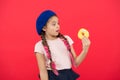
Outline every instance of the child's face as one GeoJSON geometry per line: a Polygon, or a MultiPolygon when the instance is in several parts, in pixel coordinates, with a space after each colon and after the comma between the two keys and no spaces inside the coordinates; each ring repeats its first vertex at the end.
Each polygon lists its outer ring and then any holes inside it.
{"type": "Polygon", "coordinates": [[[52,17],[48,20],[47,25],[42,29],[44,30],[46,35],[53,36],[57,36],[59,33],[60,27],[58,19],[58,17],[54,16],[52,17]]]}

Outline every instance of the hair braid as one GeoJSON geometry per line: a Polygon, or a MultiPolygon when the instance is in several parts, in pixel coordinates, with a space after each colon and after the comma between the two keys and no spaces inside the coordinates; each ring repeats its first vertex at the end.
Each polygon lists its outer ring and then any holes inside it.
{"type": "MultiPolygon", "coordinates": [[[[48,53],[51,57],[51,52],[47,42],[45,37],[45,33],[43,32],[41,32],[41,37],[43,46],[45,47],[46,45],[48,53]]],[[[52,61],[52,58],[49,59],[52,61]]]]}
{"type": "Polygon", "coordinates": [[[52,59],[51,55],[51,51],[50,50],[47,42],[45,37],[45,33],[43,32],[41,33],[42,43],[44,48],[46,52],[48,59],[50,59],[50,66],[53,72],[57,75],[59,75],[59,74],[56,68],[56,65],[52,59]]]}
{"type": "Polygon", "coordinates": [[[71,53],[71,50],[70,45],[67,39],[66,39],[60,32],[58,36],[65,42],[67,46],[66,46],[69,52],[71,53]]]}
{"type": "Polygon", "coordinates": [[[75,66],[76,66],[73,55],[71,51],[71,49],[70,44],[69,44],[67,39],[61,34],[59,32],[59,36],[64,43],[67,48],[68,52],[69,50],[69,55],[71,59],[72,64],[75,66]]]}

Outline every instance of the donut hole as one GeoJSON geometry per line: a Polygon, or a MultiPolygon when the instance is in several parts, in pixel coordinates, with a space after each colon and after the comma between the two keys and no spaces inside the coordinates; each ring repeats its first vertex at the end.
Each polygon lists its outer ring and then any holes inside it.
{"type": "Polygon", "coordinates": [[[85,35],[83,31],[82,33],[83,37],[85,35]]]}

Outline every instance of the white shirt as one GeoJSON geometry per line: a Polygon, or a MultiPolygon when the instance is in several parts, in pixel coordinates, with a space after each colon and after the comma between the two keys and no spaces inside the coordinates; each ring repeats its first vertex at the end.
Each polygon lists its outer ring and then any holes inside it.
{"type": "MultiPolygon", "coordinates": [[[[56,69],[59,70],[66,69],[70,69],[72,65],[71,62],[69,54],[69,50],[68,52],[67,48],[64,43],[60,38],[58,38],[54,40],[47,40],[48,45],[50,49],[51,53],[52,60],[54,61],[56,65],[56,69]]],[[[47,58],[46,53],[42,44],[42,41],[40,41],[35,44],[34,52],[37,52],[41,54],[44,54],[46,59],[46,66],[48,70],[51,70],[49,63],[50,63],[50,60],[47,58]]],[[[68,36],[65,36],[67,39],[70,45],[74,44],[73,43],[73,40],[68,36]]]]}

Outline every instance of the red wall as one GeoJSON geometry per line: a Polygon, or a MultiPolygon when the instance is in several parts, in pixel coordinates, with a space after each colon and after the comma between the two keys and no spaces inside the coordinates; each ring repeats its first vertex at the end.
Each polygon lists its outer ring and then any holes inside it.
{"type": "Polygon", "coordinates": [[[38,16],[40,12],[46,9],[51,9],[55,11],[58,15],[60,20],[61,30],[61,32],[70,36],[74,41],[74,47],[78,56],[79,52],[80,53],[82,46],[81,47],[81,42],[78,38],[77,35],[77,31],[82,27],[84,27],[89,30],[90,34],[90,39],[92,43],[88,54],[86,58],[83,62],[75,71],[82,75],[81,76],[78,80],[120,80],[120,47],[119,49],[120,41],[120,32],[119,34],[120,26],[120,1],[118,0],[58,0],[60,1],[54,0],[0,0],[0,80],[38,80],[37,73],[38,75],[38,69],[36,60],[33,50],[34,52],[34,46],[36,42],[40,39],[36,32],[35,24],[37,16],[38,16]]]}

